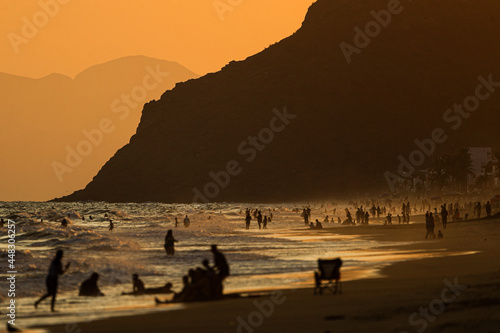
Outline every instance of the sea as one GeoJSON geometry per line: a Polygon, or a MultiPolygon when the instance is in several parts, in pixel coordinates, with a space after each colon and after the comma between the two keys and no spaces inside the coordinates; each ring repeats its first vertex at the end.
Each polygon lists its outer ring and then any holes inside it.
{"type": "MultiPolygon", "coordinates": [[[[342,281],[382,277],[380,269],[395,262],[442,254],[397,249],[403,242],[382,242],[360,235],[342,235],[334,231],[343,228],[357,228],[336,223],[338,217],[345,218],[344,209],[349,204],[331,203],[312,204],[312,220],[318,219],[323,222],[327,214],[331,222],[323,223],[323,227],[331,230],[312,230],[304,224],[301,212],[307,203],[261,204],[239,204],[229,203],[207,204],[119,203],[91,202],[61,203],[33,202],[2,202],[0,206],[0,217],[15,221],[15,297],[9,297],[9,263],[7,226],[0,230],[1,290],[0,299],[2,315],[6,315],[11,298],[16,300],[16,324],[25,327],[87,321],[103,318],[181,309],[184,305],[155,306],[154,295],[136,296],[123,296],[122,292],[132,292],[132,274],[137,273],[147,287],[160,287],[171,281],[174,291],[181,291],[183,277],[189,269],[199,267],[204,259],[212,260],[211,245],[216,244],[229,263],[231,275],[225,280],[224,293],[303,288],[313,286],[313,274],[319,258],[343,258],[342,281]],[[50,313],[50,297],[34,309],[34,302],[46,292],[45,279],[50,263],[58,249],[64,250],[63,264],[71,263],[67,272],[59,278],[59,289],[55,313],[50,313]],[[94,272],[100,273],[99,286],[105,297],[78,297],[79,285],[94,272]],[[249,230],[245,230],[245,212],[247,208],[261,210],[263,215],[274,216],[266,229],[258,230],[257,221],[253,219],[249,230]],[[167,257],[163,245],[167,230],[172,230],[177,241],[175,255],[167,257]],[[61,226],[62,218],[67,218],[71,223],[66,227],[61,226]],[[190,227],[185,227],[183,222],[186,215],[190,218],[190,227]],[[114,229],[109,232],[109,218],[114,222],[114,229]],[[180,222],[175,227],[175,218],[180,222]]],[[[161,300],[170,299],[170,295],[155,295],[161,300]]],[[[372,220],[370,224],[384,224],[381,220],[372,220]]]]}

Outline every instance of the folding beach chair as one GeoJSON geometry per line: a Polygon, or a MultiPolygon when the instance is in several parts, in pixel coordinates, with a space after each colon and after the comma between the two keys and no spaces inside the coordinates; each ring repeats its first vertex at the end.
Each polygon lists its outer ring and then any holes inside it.
{"type": "Polygon", "coordinates": [[[342,265],[342,261],[339,257],[335,259],[318,259],[318,269],[314,273],[315,283],[314,294],[322,295],[324,289],[330,290],[331,292],[336,294],[337,292],[342,293],[342,288],[340,280],[340,268],[342,265]]]}

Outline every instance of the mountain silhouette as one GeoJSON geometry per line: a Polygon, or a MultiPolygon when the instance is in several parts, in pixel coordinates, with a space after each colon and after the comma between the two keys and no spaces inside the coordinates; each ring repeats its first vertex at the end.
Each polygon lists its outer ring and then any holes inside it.
{"type": "Polygon", "coordinates": [[[84,189],[57,200],[101,200],[115,202],[141,202],[145,201],[182,202],[228,201],[235,202],[275,202],[334,197],[388,191],[387,172],[398,175],[399,156],[408,160],[417,149],[423,150],[424,161],[418,161],[418,168],[425,168],[436,154],[449,153],[463,146],[491,146],[499,150],[498,132],[500,92],[494,82],[500,82],[498,32],[500,28],[500,3],[494,0],[467,1],[459,0],[402,1],[398,7],[396,1],[366,0],[318,0],[310,8],[300,29],[291,36],[240,62],[232,62],[218,72],[180,84],[157,100],[146,104],[136,133],[127,144],[114,155],[84,189]],[[480,84],[481,97],[487,95],[467,117],[447,112],[457,104],[474,101],[466,98],[475,95],[480,84]],[[434,136],[438,142],[428,143],[434,136]],[[259,140],[252,149],[252,140],[259,140]],[[420,149],[414,140],[424,145],[420,149]]]}
{"type": "Polygon", "coordinates": [[[2,166],[0,200],[46,200],[63,193],[70,193],[88,183],[100,168],[118,149],[126,144],[137,128],[144,103],[161,95],[166,90],[173,88],[177,82],[185,81],[199,76],[177,63],[141,56],[131,56],[114,60],[88,68],[73,79],[60,74],[52,74],[39,79],[35,79],[0,73],[0,108],[2,112],[2,122],[0,122],[0,139],[4,161],[2,166]],[[98,134],[103,121],[108,133],[98,134]],[[71,151],[84,152],[79,158],[71,151]],[[71,166],[67,162],[68,154],[71,166]]]}

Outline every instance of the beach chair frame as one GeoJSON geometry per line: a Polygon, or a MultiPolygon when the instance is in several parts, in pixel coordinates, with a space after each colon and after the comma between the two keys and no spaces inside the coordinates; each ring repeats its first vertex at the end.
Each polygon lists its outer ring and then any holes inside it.
{"type": "Polygon", "coordinates": [[[335,259],[318,259],[318,269],[314,273],[315,282],[314,295],[318,294],[322,295],[324,290],[330,290],[333,294],[342,293],[342,287],[340,279],[341,277],[340,273],[340,269],[342,265],[342,261],[339,257],[335,259]]]}

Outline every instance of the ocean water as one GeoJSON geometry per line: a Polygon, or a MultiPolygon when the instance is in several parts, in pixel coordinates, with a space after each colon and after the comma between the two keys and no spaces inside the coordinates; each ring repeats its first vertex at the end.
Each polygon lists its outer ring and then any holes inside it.
{"type": "MultiPolygon", "coordinates": [[[[170,281],[175,291],[180,291],[182,277],[190,269],[201,265],[203,259],[213,260],[209,245],[216,244],[225,255],[230,265],[231,275],[225,282],[225,292],[232,292],[286,288],[313,287],[313,272],[317,267],[317,259],[340,257],[344,260],[342,271],[343,281],[378,276],[380,268],[393,262],[426,256],[439,256],[440,252],[426,253],[415,251],[388,251],[386,247],[403,243],[382,243],[360,236],[344,236],[312,230],[305,227],[299,213],[305,204],[252,205],[246,204],[195,204],[191,205],[150,203],[138,204],[114,204],[98,202],[74,203],[42,203],[18,202],[14,203],[0,203],[0,217],[16,220],[16,323],[26,327],[36,325],[83,321],[112,316],[158,311],[164,311],[165,307],[154,307],[154,295],[136,296],[122,296],[121,292],[130,292],[132,288],[131,275],[137,272],[147,287],[159,287],[170,281]],[[55,314],[50,313],[50,299],[46,299],[35,311],[33,304],[37,298],[45,293],[45,275],[57,249],[64,249],[63,263],[71,262],[71,267],[60,279],[55,314]],[[274,217],[267,230],[258,230],[256,220],[252,221],[251,230],[245,230],[244,213],[246,207],[262,209],[263,215],[273,213],[274,217]],[[79,285],[95,271],[100,274],[99,287],[107,296],[98,298],[77,297],[79,285]],[[175,256],[167,256],[163,247],[165,235],[169,229],[173,230],[174,236],[178,241],[175,256]],[[72,223],[66,228],[60,226],[61,219],[69,215],[72,223]],[[181,222],[186,214],[192,222],[188,229],[181,222]],[[108,229],[108,217],[114,220],[115,228],[111,233],[108,229]],[[179,227],[174,226],[175,216],[179,221],[179,227]]],[[[7,294],[7,231],[4,227],[0,232],[0,257],[2,261],[0,302],[3,310],[9,301],[7,294]]],[[[315,205],[312,211],[312,218],[322,221],[325,215],[336,218],[332,213],[333,205],[315,205]]],[[[324,227],[346,228],[335,223],[323,223],[324,227]]],[[[337,212],[341,212],[345,206],[338,205],[337,212]]],[[[174,309],[184,306],[180,304],[170,306],[174,309]]],[[[162,299],[169,299],[168,295],[158,295],[162,299]]],[[[371,220],[372,225],[383,221],[371,220]]]]}

